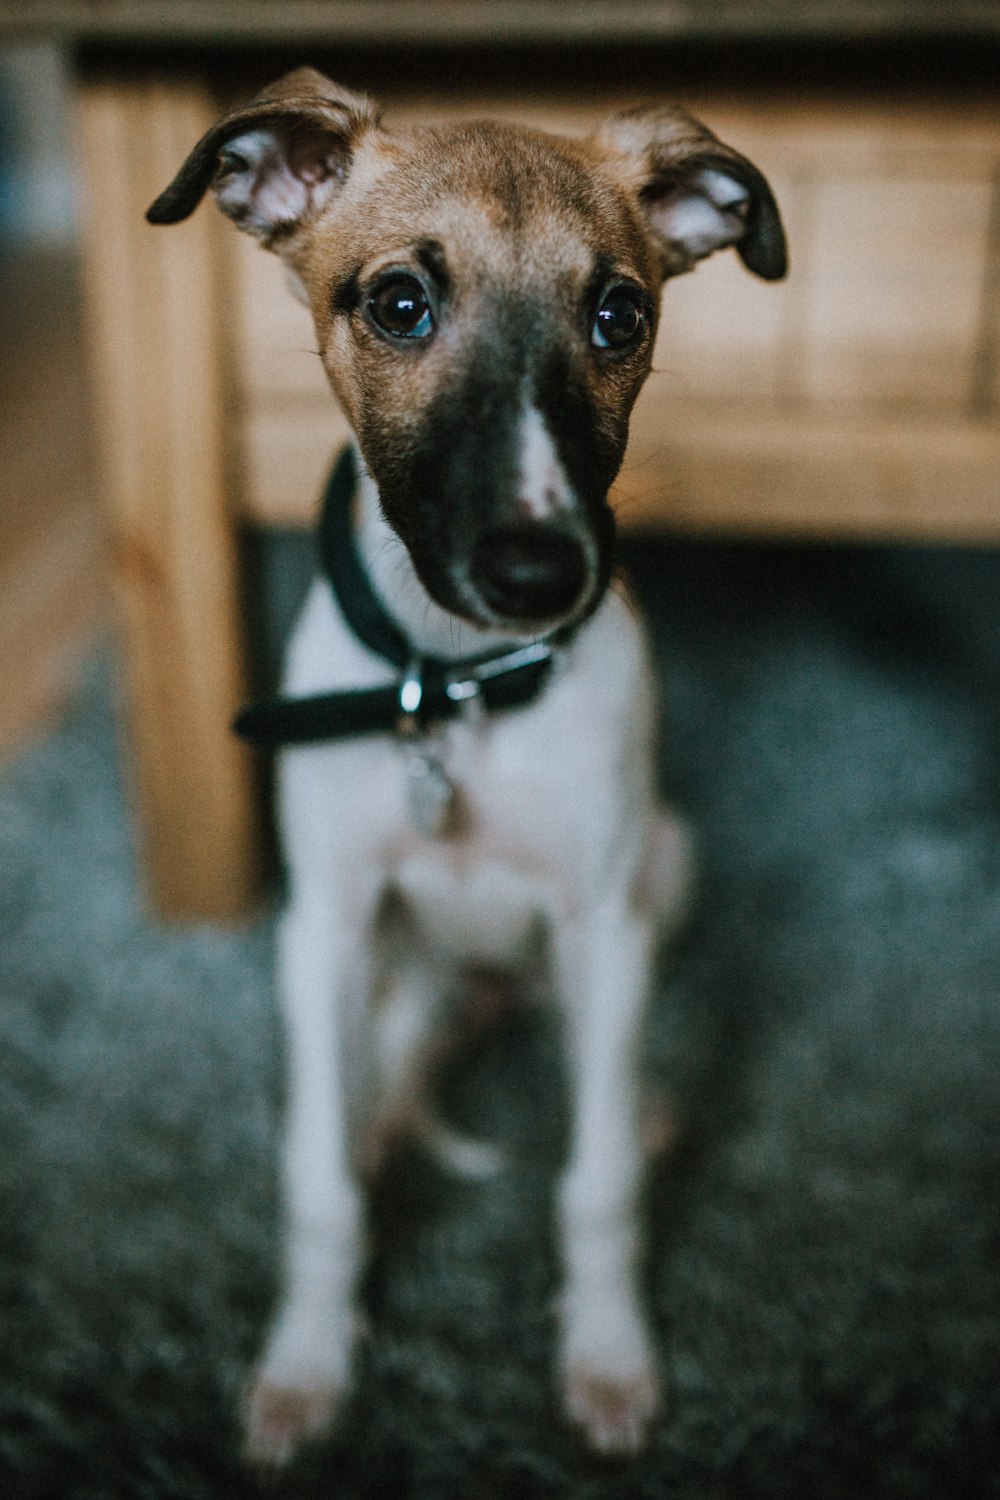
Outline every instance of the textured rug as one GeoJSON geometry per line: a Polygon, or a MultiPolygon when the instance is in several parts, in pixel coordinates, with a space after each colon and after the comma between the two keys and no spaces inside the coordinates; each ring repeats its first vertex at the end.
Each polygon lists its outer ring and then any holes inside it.
{"type": "MultiPolygon", "coordinates": [[[[661,976],[649,1029],[648,1066],[680,1099],[687,1127],[675,1154],[649,1181],[647,1289],[662,1358],[667,1408],[647,1453],[626,1465],[591,1458],[560,1422],[550,1395],[551,1301],[559,1283],[549,1220],[559,1129],[551,1038],[522,1024],[480,1040],[445,1082],[446,1109],[521,1148],[524,1169],[489,1184],[456,1184],[415,1151],[391,1160],[372,1202],[372,1256],[363,1291],[372,1326],[340,1426],[266,1493],[394,1500],[653,1500],[1000,1495],[1000,1083],[1000,782],[997,775],[1000,561],[992,557],[654,544],[634,548],[633,570],[655,625],[670,706],[663,779],[701,829],[703,876],[697,912],[661,976]]],[[[276,1136],[281,1088],[269,921],[242,932],[157,930],[139,911],[115,745],[112,672],[96,663],[67,724],[0,778],[0,1488],[4,1500],[115,1500],[253,1496],[265,1491],[241,1465],[235,1411],[274,1289],[276,1136]]]]}

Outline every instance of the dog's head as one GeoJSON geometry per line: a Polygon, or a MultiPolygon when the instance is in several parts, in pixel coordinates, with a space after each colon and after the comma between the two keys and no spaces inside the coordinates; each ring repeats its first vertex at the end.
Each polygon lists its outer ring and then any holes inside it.
{"type": "Polygon", "coordinates": [[[572,139],[489,122],[387,133],[370,104],[309,69],[299,69],[220,121],[201,141],[148,214],[153,223],[174,223],[190,214],[210,186],[222,211],[284,259],[312,310],[322,359],[377,485],[386,517],[406,545],[424,585],[439,604],[480,625],[539,632],[581,618],[599,602],[611,573],[615,524],[606,498],[625,450],[630,410],[650,367],[662,283],[718,249],[734,245],[749,270],[769,280],[786,272],[784,235],[772,193],[758,169],[689,116],[672,109],[643,109],[613,117],[588,139],[572,139]]]}

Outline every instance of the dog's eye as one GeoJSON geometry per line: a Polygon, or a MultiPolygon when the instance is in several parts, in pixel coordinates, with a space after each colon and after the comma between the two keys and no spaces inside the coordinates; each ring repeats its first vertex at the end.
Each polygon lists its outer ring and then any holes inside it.
{"type": "Polygon", "coordinates": [[[598,308],[591,332],[591,341],[596,348],[617,352],[623,352],[640,341],[645,331],[646,317],[638,289],[625,285],[615,285],[605,293],[598,308]]]}
{"type": "Polygon", "coordinates": [[[368,298],[368,309],[372,319],[379,329],[395,338],[406,339],[419,339],[427,337],[433,330],[434,322],[428,297],[421,283],[414,276],[396,274],[378,284],[368,298]]]}

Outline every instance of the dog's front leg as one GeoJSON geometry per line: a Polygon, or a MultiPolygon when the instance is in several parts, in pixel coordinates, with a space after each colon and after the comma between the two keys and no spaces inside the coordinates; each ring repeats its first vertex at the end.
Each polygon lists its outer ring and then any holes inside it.
{"type": "Polygon", "coordinates": [[[339,914],[328,883],[310,880],[293,898],[279,926],[277,980],[285,1028],[287,1096],[281,1183],[283,1204],[282,1293],[277,1315],[249,1396],[246,1433],[248,1454],[258,1463],[281,1464],[302,1440],[316,1434],[329,1423],[346,1383],[354,1331],[353,1302],[361,1249],[363,1207],[350,1167],[345,1087],[352,1054],[358,1045],[369,984],[370,934],[361,920],[339,914]]]}
{"type": "Polygon", "coordinates": [[[567,1410],[598,1450],[630,1453],[639,1447],[657,1403],[657,1378],[649,1337],[639,1305],[637,1281],[637,1203],[642,1162],[638,1116],[637,1075],[640,1025],[650,982],[653,926],[623,895],[615,895],[588,912],[586,920],[558,923],[552,937],[555,975],[564,1009],[571,1091],[571,1144],[557,1204],[565,1277],[560,1322],[560,1363],[567,1410]]]}

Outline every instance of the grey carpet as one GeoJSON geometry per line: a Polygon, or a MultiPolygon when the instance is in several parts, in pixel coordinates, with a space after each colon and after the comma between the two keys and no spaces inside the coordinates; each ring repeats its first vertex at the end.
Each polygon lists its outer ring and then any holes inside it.
{"type": "MultiPolygon", "coordinates": [[[[997,1495],[1000,1424],[999,1191],[1000,783],[997,776],[1000,565],[990,556],[877,554],[656,544],[634,549],[633,567],[656,624],[671,706],[665,780],[701,828],[704,872],[698,913],[660,983],[649,1034],[649,1066],[683,1101],[687,1133],[648,1188],[648,1290],[661,1352],[668,1407],[647,1454],[626,1466],[591,1459],[559,1422],[550,1398],[551,1298],[558,1282],[548,1215],[560,1114],[551,1039],[516,1025],[471,1047],[446,1082],[447,1109],[522,1146],[523,1171],[485,1186],[456,1185],[414,1151],[391,1162],[372,1204],[373,1254],[364,1289],[372,1329],[340,1427],[269,1493],[426,1500],[798,1497],[997,1495]]],[[[267,923],[246,932],[158,931],[138,911],[115,748],[108,670],[96,665],[66,726],[0,779],[0,1494],[8,1500],[255,1496],[258,1482],[240,1466],[234,1410],[274,1287],[274,1148],[281,1093],[267,923]]]]}

